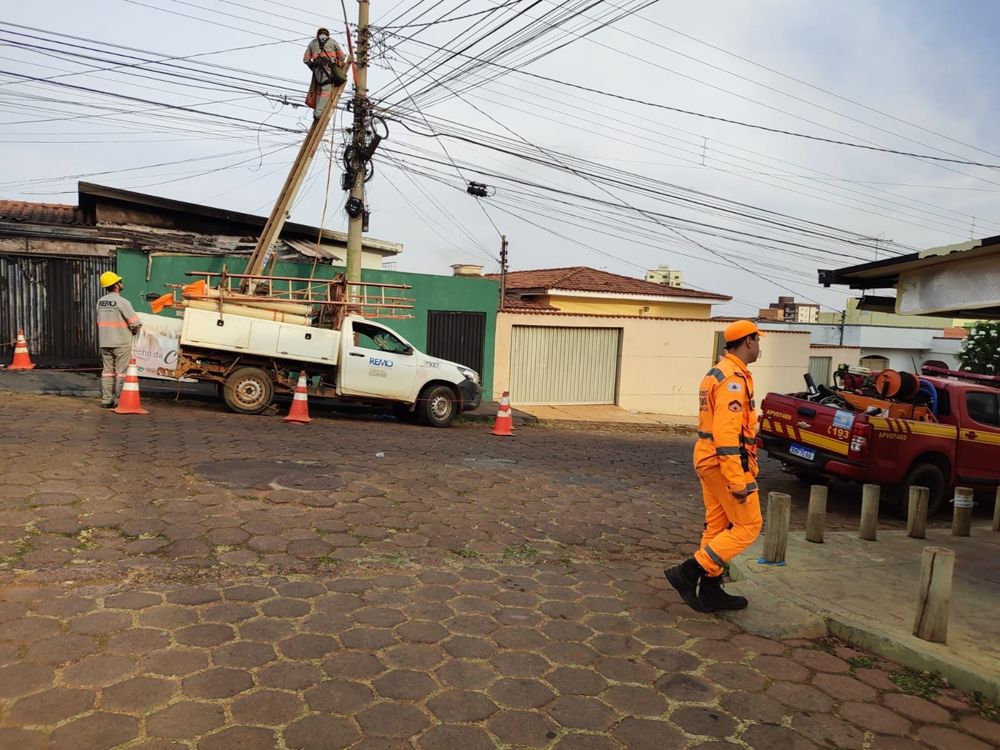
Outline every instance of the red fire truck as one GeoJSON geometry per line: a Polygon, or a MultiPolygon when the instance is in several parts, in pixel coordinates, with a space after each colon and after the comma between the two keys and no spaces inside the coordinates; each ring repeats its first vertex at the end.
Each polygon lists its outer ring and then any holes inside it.
{"type": "Polygon", "coordinates": [[[921,376],[888,370],[874,375],[846,368],[837,371],[836,388],[815,385],[806,375],[807,391],[790,395],[768,394],[762,403],[758,446],[783,463],[786,469],[804,481],[838,479],[879,484],[904,513],[910,485],[929,487],[929,514],[941,509],[956,484],[983,487],[1000,485],[1000,378],[924,366],[921,376]]]}

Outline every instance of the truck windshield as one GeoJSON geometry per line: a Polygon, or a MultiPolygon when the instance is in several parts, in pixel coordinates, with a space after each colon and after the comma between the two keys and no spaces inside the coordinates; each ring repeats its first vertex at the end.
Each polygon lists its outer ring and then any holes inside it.
{"type": "Polygon", "coordinates": [[[353,326],[355,337],[355,345],[362,348],[400,354],[407,354],[411,352],[410,347],[390,332],[379,327],[358,323],[353,326]]]}

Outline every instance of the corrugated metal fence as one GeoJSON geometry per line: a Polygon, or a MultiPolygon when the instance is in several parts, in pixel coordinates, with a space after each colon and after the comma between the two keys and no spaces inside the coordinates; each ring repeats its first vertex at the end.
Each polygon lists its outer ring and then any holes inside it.
{"type": "Polygon", "coordinates": [[[511,364],[511,398],[514,403],[526,404],[616,404],[620,329],[604,328],[559,328],[524,326],[515,326],[513,330],[511,364]]]}
{"type": "MultiPolygon", "coordinates": [[[[0,254],[0,336],[4,342],[13,340],[19,328],[23,328],[29,343],[29,350],[35,363],[58,365],[92,364],[99,361],[96,324],[96,303],[102,293],[97,280],[101,272],[115,269],[115,259],[107,257],[50,257],[0,254]]],[[[1,355],[8,360],[11,349],[4,349],[1,355]]]]}

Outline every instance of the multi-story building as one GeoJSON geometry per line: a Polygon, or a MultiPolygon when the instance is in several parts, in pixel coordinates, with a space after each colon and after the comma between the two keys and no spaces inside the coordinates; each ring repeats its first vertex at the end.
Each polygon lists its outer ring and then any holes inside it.
{"type": "Polygon", "coordinates": [[[667,266],[658,266],[657,268],[646,272],[645,279],[646,281],[671,287],[678,288],[682,287],[683,283],[683,274],[680,270],[672,269],[667,266]]]}
{"type": "Polygon", "coordinates": [[[796,303],[794,297],[781,296],[776,303],[770,303],[769,307],[760,309],[758,315],[759,320],[774,321],[792,323],[816,323],[819,319],[819,305],[812,303],[796,303]]]}

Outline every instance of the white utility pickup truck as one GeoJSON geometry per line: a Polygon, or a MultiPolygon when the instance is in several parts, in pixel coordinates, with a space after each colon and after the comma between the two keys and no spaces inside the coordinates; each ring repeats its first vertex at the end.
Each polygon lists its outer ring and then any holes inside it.
{"type": "Polygon", "coordinates": [[[136,345],[141,375],[217,382],[226,405],[236,413],[259,414],[268,408],[277,392],[293,393],[300,372],[305,370],[309,377],[308,396],[390,405],[398,418],[438,427],[449,426],[459,413],[479,407],[482,395],[479,373],[465,366],[423,354],[393,330],[362,316],[345,315],[338,330],[264,319],[224,311],[185,308],[182,319],[140,313],[149,339],[177,340],[176,352],[143,358],[142,343],[136,345]]]}

